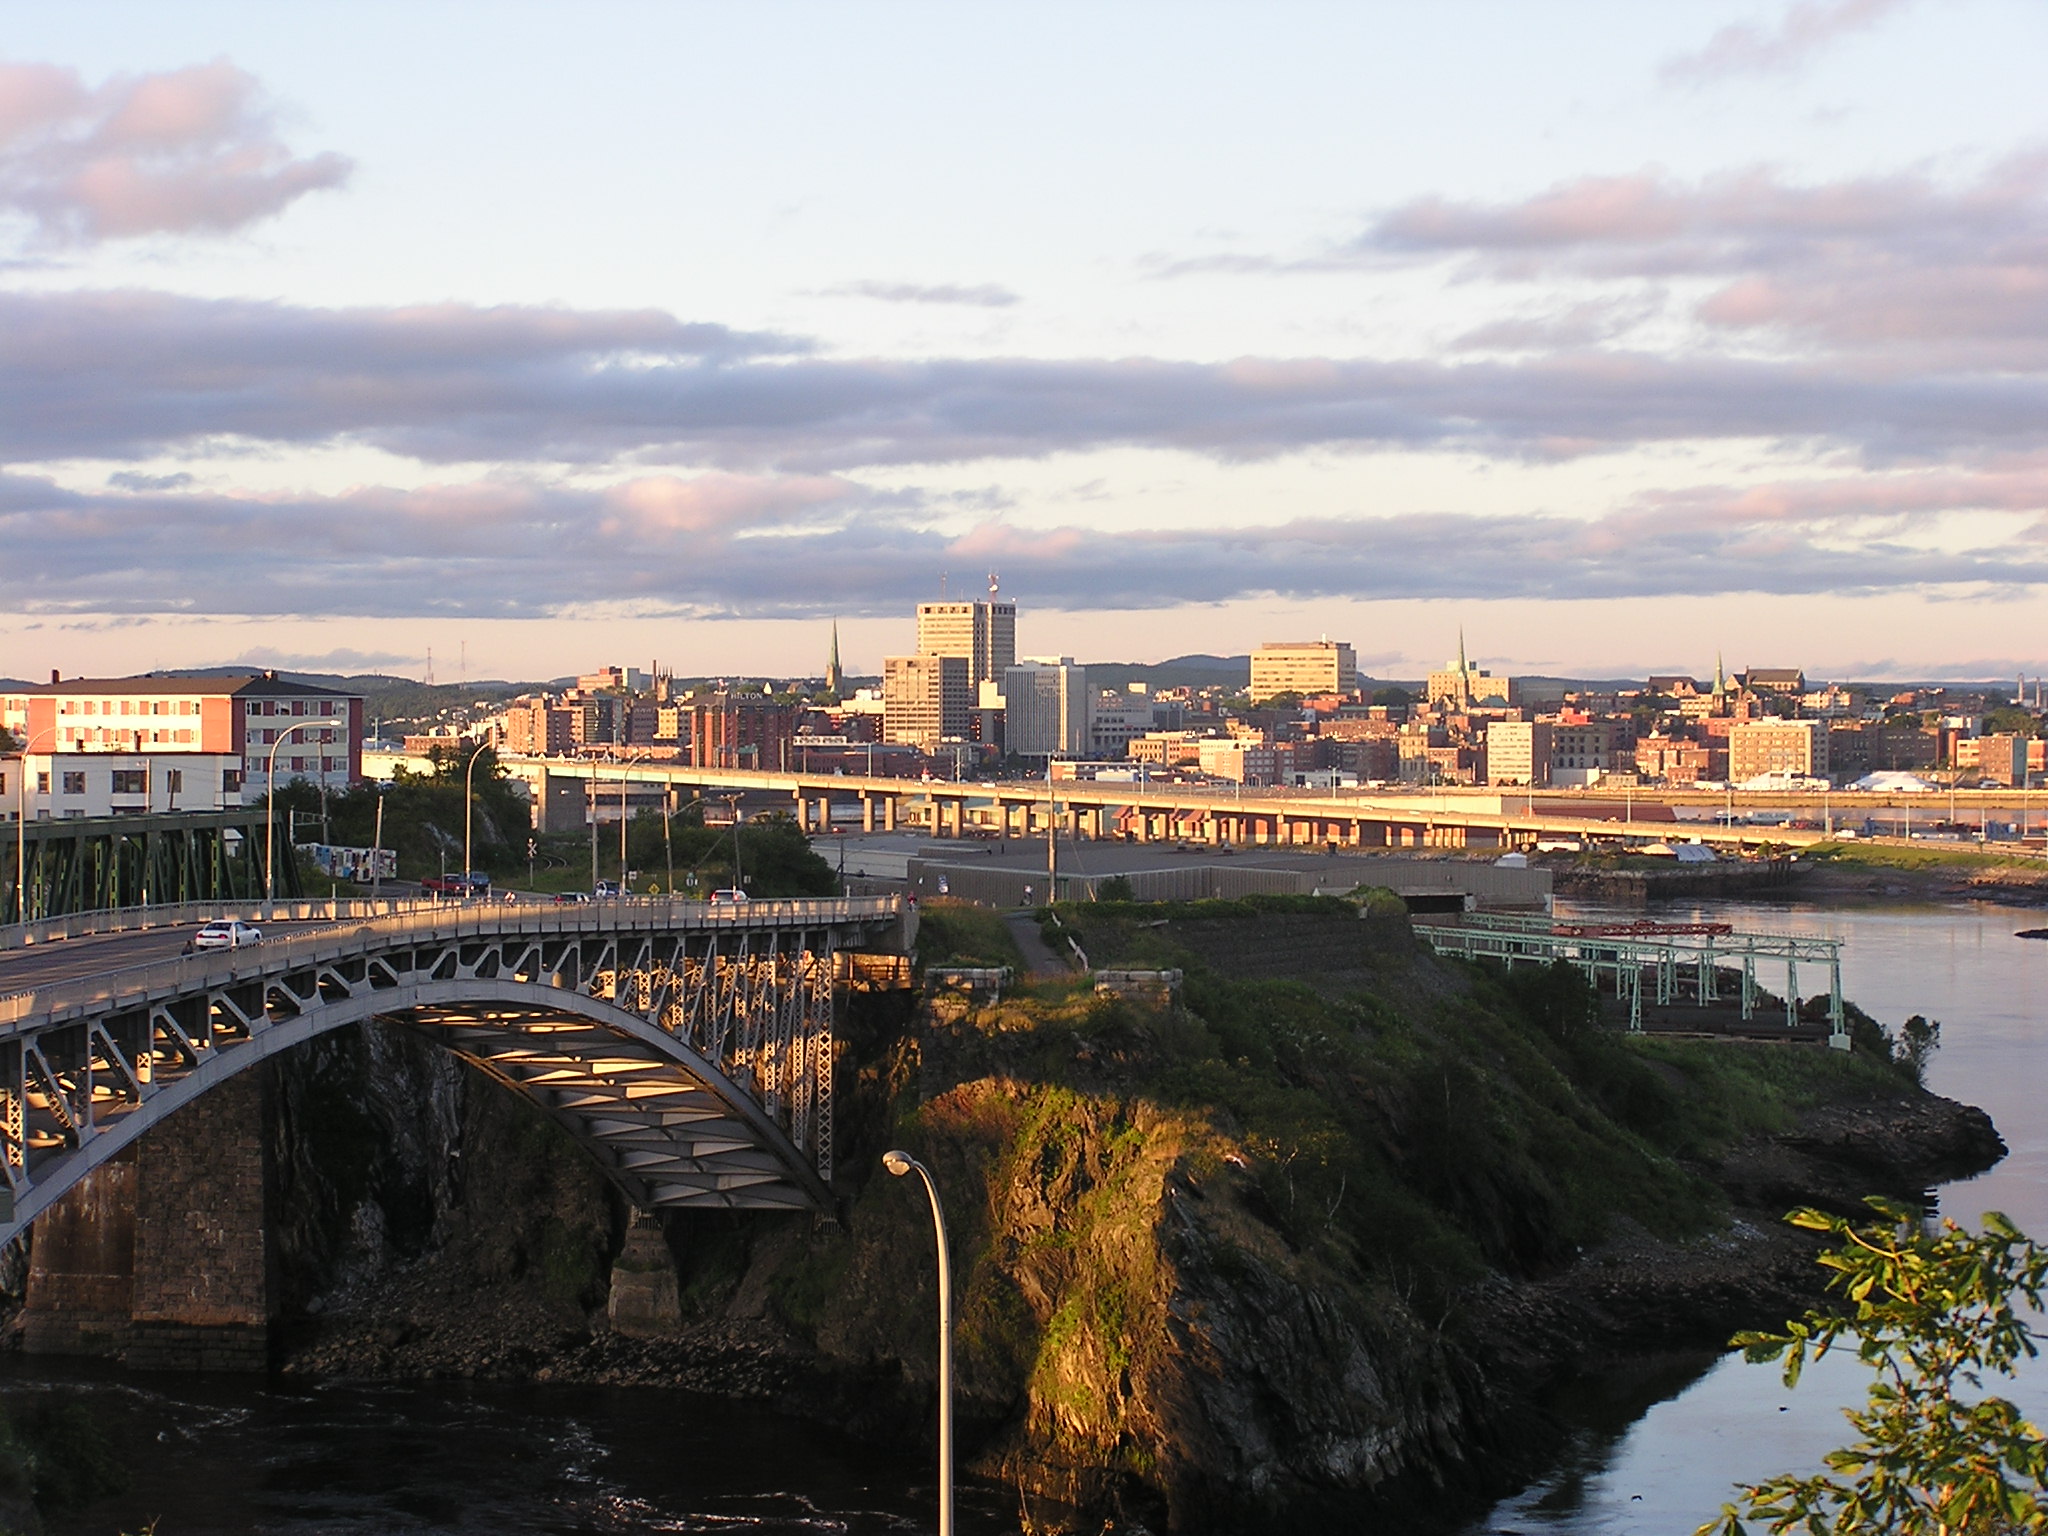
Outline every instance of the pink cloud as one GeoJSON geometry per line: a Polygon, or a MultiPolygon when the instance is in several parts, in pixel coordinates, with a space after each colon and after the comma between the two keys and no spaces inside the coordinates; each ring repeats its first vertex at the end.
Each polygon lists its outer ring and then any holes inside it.
{"type": "Polygon", "coordinates": [[[1800,0],[1787,9],[1775,28],[1767,29],[1743,22],[1721,28],[1699,50],[1671,59],[1662,70],[1667,79],[1703,81],[1745,74],[1785,72],[1801,67],[1842,38],[1871,27],[1901,6],[1904,0],[1800,0]]]}
{"type": "Polygon", "coordinates": [[[0,207],[24,218],[37,237],[52,243],[77,243],[155,234],[225,233],[277,214],[306,193],[340,186],[353,168],[345,157],[330,153],[296,159],[280,139],[275,118],[254,77],[223,61],[146,75],[116,77],[90,88],[76,72],[46,65],[0,65],[0,207]]]}

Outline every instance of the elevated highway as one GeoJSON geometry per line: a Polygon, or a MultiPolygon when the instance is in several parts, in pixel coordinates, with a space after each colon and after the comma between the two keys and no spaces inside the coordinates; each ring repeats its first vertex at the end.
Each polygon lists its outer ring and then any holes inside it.
{"type": "Polygon", "coordinates": [[[592,805],[634,805],[635,787],[672,806],[729,792],[784,797],[805,829],[822,832],[842,821],[836,807],[856,806],[864,832],[917,825],[935,836],[1038,835],[1054,822],[1061,835],[1088,838],[1128,835],[1139,841],[1190,841],[1218,846],[1328,846],[1356,848],[1517,848],[1551,838],[1647,842],[1677,834],[1730,848],[1768,844],[1798,848],[1826,839],[1822,831],[1649,818],[1652,797],[1642,798],[1644,820],[1633,820],[1626,806],[1574,806],[1568,798],[1514,792],[1313,792],[1276,789],[1087,781],[937,781],[693,767],[658,763],[506,758],[506,769],[530,783],[546,830],[581,829],[592,805]]]}
{"type": "Polygon", "coordinates": [[[0,951],[0,1243],[12,1238],[78,1182],[168,1116],[251,1066],[333,1029],[374,1018],[404,1026],[448,1049],[558,1120],[639,1207],[826,1208],[831,1170],[834,982],[857,955],[908,954],[916,909],[892,897],[712,905],[641,899],[564,907],[479,904],[277,926],[258,948],[179,955],[187,930],[91,923],[114,929],[0,951]]]}

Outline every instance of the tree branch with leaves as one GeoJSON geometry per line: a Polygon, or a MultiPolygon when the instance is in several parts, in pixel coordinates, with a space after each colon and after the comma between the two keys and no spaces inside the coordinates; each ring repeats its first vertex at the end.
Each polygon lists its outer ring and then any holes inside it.
{"type": "Polygon", "coordinates": [[[1975,1234],[1948,1220],[1929,1232],[1915,1211],[1872,1197],[1878,1221],[1862,1225],[1808,1208],[1793,1212],[1786,1220],[1838,1242],[1818,1258],[1846,1309],[1811,1312],[1781,1333],[1743,1333],[1733,1340],[1751,1363],[1782,1362],[1786,1386],[1796,1386],[1806,1362],[1847,1346],[1875,1373],[1863,1408],[1843,1411],[1860,1438],[1824,1457],[1829,1472],[1805,1477],[1786,1475],[1749,1487],[1695,1536],[1747,1536],[1752,1530],[1830,1536],[1999,1536],[2048,1532],[2048,1442],[2010,1400],[1984,1392],[1986,1376],[2007,1377],[2038,1349],[2028,1313],[2038,1312],[2048,1280],[2048,1252],[2025,1237],[2004,1215],[1991,1211],[1975,1234]]]}

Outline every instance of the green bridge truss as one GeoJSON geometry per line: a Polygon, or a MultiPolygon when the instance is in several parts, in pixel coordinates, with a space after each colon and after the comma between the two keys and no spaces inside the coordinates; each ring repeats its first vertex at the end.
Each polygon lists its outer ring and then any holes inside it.
{"type": "MultiPolygon", "coordinates": [[[[254,899],[264,895],[264,812],[257,809],[28,822],[25,829],[6,824],[0,843],[0,925],[88,911],[175,903],[254,899]],[[17,851],[25,834],[26,914],[17,909],[17,851]]],[[[298,868],[285,826],[278,827],[277,898],[301,896],[298,868]]]]}

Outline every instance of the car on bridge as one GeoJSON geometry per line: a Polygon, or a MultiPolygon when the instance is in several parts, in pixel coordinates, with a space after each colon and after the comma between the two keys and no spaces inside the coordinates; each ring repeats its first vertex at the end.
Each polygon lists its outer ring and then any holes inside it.
{"type": "Polygon", "coordinates": [[[225,920],[206,924],[195,932],[185,945],[186,953],[256,946],[263,942],[263,934],[257,926],[238,920],[225,920]]]}
{"type": "Polygon", "coordinates": [[[554,893],[552,900],[553,904],[590,904],[592,900],[591,894],[573,890],[554,893]]]}
{"type": "Polygon", "coordinates": [[[445,899],[488,898],[491,883],[489,874],[479,870],[464,873],[429,876],[421,881],[422,891],[429,895],[445,899]]]}
{"type": "Polygon", "coordinates": [[[714,889],[710,894],[710,903],[714,905],[746,903],[750,899],[748,894],[743,888],[732,888],[714,889]]]}

